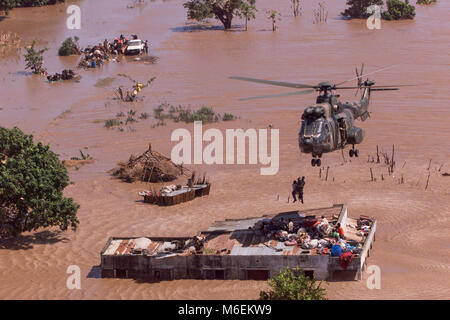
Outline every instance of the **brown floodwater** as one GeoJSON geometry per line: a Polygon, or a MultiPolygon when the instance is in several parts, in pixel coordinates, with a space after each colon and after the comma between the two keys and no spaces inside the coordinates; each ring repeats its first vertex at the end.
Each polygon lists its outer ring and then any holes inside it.
{"type": "MultiPolygon", "coordinates": [[[[64,160],[78,155],[79,149],[87,150],[96,162],[69,172],[73,183],[64,192],[81,205],[78,215],[80,222],[78,231],[40,230],[0,243],[0,299],[255,299],[265,284],[257,281],[211,281],[181,280],[151,284],[131,280],[99,278],[100,252],[109,236],[164,236],[191,235],[206,228],[215,220],[269,214],[297,208],[298,204],[286,203],[292,179],[304,174],[307,180],[304,209],[346,202],[350,216],[369,215],[378,218],[377,239],[368,263],[381,267],[381,290],[369,290],[366,286],[367,273],[360,282],[332,282],[326,286],[330,299],[448,299],[450,295],[450,178],[441,176],[441,172],[450,172],[450,116],[448,84],[450,80],[450,22],[448,18],[450,3],[443,1],[431,6],[417,6],[414,21],[382,22],[382,30],[367,30],[364,20],[342,20],[338,14],[345,9],[345,0],[325,1],[328,11],[328,23],[313,24],[313,11],[319,1],[304,2],[302,16],[293,18],[288,1],[257,0],[259,10],[246,33],[242,29],[243,21],[236,19],[233,31],[224,32],[213,19],[205,28],[188,21],[181,1],[149,1],[141,7],[127,8],[133,1],[81,0],[82,30],[66,30],[66,5],[13,10],[8,18],[0,20],[0,31],[17,32],[26,44],[34,39],[50,49],[44,55],[46,69],[51,73],[76,66],[79,57],[57,57],[58,46],[66,37],[78,35],[82,47],[121,35],[135,34],[150,41],[150,52],[160,58],[157,64],[149,65],[133,61],[111,62],[96,71],[80,70],[81,82],[48,84],[43,78],[26,73],[22,56],[8,56],[0,59],[0,126],[17,126],[51,146],[64,160]],[[276,176],[259,176],[259,166],[189,166],[209,174],[213,183],[211,196],[173,207],[163,208],[141,204],[137,195],[147,185],[120,183],[107,173],[117,162],[144,151],[150,141],[154,149],[169,155],[173,144],[170,140],[171,131],[180,126],[192,130],[192,125],[170,123],[166,126],[153,128],[154,119],[142,120],[122,132],[104,129],[102,121],[130,109],[149,113],[164,100],[175,105],[212,105],[219,113],[230,112],[239,116],[239,120],[205,126],[220,128],[266,128],[269,124],[280,129],[280,170],[276,176]],[[286,89],[230,80],[228,76],[237,75],[315,84],[321,81],[342,81],[353,77],[355,68],[363,62],[368,72],[392,64],[398,66],[370,76],[380,84],[419,84],[391,92],[373,92],[370,120],[358,124],[366,130],[366,139],[360,147],[361,157],[343,163],[340,152],[324,155],[323,165],[330,167],[330,180],[319,179],[319,169],[310,167],[310,157],[298,152],[297,136],[302,110],[316,99],[313,95],[241,102],[238,98],[290,91],[286,89]],[[119,77],[120,72],[144,82],[155,75],[156,81],[143,92],[144,100],[131,106],[113,100],[112,87],[128,83],[119,77]],[[389,178],[385,166],[367,163],[367,155],[374,155],[377,145],[389,152],[394,143],[398,170],[389,178]],[[68,290],[66,269],[71,265],[79,265],[82,271],[81,290],[68,290]],[[272,32],[265,9],[277,9],[283,15],[276,32],[272,32]],[[96,87],[97,80],[113,76],[116,81],[105,87],[96,87]],[[424,190],[431,158],[429,188],[424,190]],[[370,167],[378,181],[370,183],[370,167]],[[405,184],[397,183],[403,174],[405,184]]],[[[340,92],[343,100],[355,100],[354,91],[340,92]]]]}

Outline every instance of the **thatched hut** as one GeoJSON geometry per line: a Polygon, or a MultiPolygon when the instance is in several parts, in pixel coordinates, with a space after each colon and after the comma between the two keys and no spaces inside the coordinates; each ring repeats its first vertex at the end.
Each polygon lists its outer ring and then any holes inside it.
{"type": "Polygon", "coordinates": [[[177,165],[168,158],[157,152],[152,150],[151,144],[149,144],[148,150],[138,157],[131,155],[127,162],[119,162],[117,167],[113,169],[111,174],[127,182],[141,181],[146,182],[151,182],[155,183],[172,181],[176,179],[181,175],[186,174],[187,169],[181,165],[177,165]]]}

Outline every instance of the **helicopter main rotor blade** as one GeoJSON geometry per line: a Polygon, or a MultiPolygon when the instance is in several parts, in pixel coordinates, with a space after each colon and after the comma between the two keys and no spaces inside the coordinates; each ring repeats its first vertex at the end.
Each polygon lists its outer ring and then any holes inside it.
{"type": "Polygon", "coordinates": [[[355,89],[362,88],[360,89],[367,88],[375,89],[380,88],[390,88],[405,87],[418,86],[416,85],[381,85],[379,86],[358,86],[342,87],[338,87],[334,88],[335,90],[350,89],[355,89]]]}
{"type": "Polygon", "coordinates": [[[301,84],[297,83],[283,82],[267,80],[251,78],[235,76],[229,78],[232,79],[246,81],[251,82],[260,83],[278,86],[293,88],[301,89],[302,88],[315,88],[317,87],[313,85],[301,84]]]}
{"type": "Polygon", "coordinates": [[[240,101],[244,101],[260,99],[271,98],[279,97],[290,96],[298,95],[307,94],[311,93],[315,91],[315,89],[311,89],[309,90],[308,90],[292,92],[277,94],[268,95],[258,96],[243,98],[239,99],[240,101]]]}
{"type": "Polygon", "coordinates": [[[389,91],[400,90],[400,88],[374,88],[376,89],[372,89],[372,91],[389,91]]]}
{"type": "Polygon", "coordinates": [[[377,73],[382,71],[385,70],[389,69],[397,65],[398,64],[392,64],[394,65],[387,66],[365,74],[361,74],[359,77],[355,77],[344,81],[337,84],[335,85],[338,86],[347,82],[355,80],[359,78],[361,78],[371,74],[377,73]]]}

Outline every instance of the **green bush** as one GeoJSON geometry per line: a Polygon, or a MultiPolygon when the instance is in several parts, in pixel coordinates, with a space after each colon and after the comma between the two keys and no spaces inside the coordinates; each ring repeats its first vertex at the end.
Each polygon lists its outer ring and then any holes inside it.
{"type": "Polygon", "coordinates": [[[219,0],[221,1],[213,0],[189,0],[182,5],[187,9],[188,19],[194,19],[201,22],[211,18],[215,18],[221,21],[224,26],[225,30],[230,29],[232,25],[232,20],[234,16],[245,17],[246,21],[254,16],[254,12],[256,11],[256,5],[255,7],[256,0],[219,0]]]}
{"type": "Polygon", "coordinates": [[[12,9],[16,7],[34,7],[46,5],[50,5],[58,3],[65,2],[65,0],[0,0],[0,12],[3,11],[7,12],[12,9]]]}
{"type": "Polygon", "coordinates": [[[360,18],[364,19],[368,18],[371,14],[367,13],[367,8],[373,5],[383,6],[383,0],[347,0],[346,4],[350,7],[346,9],[345,10],[345,11],[340,14],[347,17],[356,18],[360,18]]]}
{"type": "Polygon", "coordinates": [[[386,3],[387,7],[387,11],[382,12],[382,18],[388,20],[396,20],[413,19],[415,15],[415,7],[412,5],[410,5],[408,0],[403,1],[399,0],[387,0],[386,3]]]}
{"type": "Polygon", "coordinates": [[[305,276],[303,270],[297,267],[293,270],[289,268],[285,268],[276,276],[270,279],[269,283],[271,290],[267,292],[262,290],[260,293],[260,300],[326,300],[326,294],[325,289],[321,288],[321,283],[314,279],[310,279],[309,277],[305,276]]]}
{"type": "Polygon", "coordinates": [[[45,48],[38,51],[36,51],[34,47],[36,43],[35,39],[30,46],[31,47],[25,47],[26,51],[28,51],[24,54],[24,58],[26,63],[26,69],[31,69],[34,74],[41,74],[45,73],[46,70],[43,66],[43,53],[49,49],[45,48]]]}
{"type": "Polygon", "coordinates": [[[417,0],[416,4],[417,2],[417,4],[428,5],[434,3],[438,2],[436,1],[438,0],[417,0]]]}
{"type": "Polygon", "coordinates": [[[230,121],[235,119],[235,116],[234,115],[229,113],[225,113],[223,116],[222,120],[225,121],[230,121]]]}
{"type": "Polygon", "coordinates": [[[117,119],[108,119],[107,121],[106,119],[104,126],[105,128],[109,128],[120,125],[123,123],[117,119]]]}
{"type": "Polygon", "coordinates": [[[79,38],[75,36],[74,38],[70,37],[63,41],[63,42],[60,48],[59,49],[58,54],[61,56],[67,56],[80,53],[79,52],[79,48],[78,43],[79,38]]]}
{"type": "Polygon", "coordinates": [[[154,109],[154,118],[160,121],[158,125],[165,124],[164,120],[169,119],[175,122],[180,122],[191,123],[197,121],[201,121],[204,123],[217,122],[221,120],[228,121],[236,119],[234,115],[227,113],[222,117],[221,115],[214,112],[213,108],[205,106],[203,106],[196,110],[192,110],[188,107],[180,106],[176,107],[167,103],[163,103],[154,109]]]}
{"type": "Polygon", "coordinates": [[[151,116],[146,112],[144,112],[140,114],[139,119],[140,119],[144,120],[149,118],[151,116]]]}
{"type": "Polygon", "coordinates": [[[75,231],[79,222],[75,216],[79,207],[72,199],[63,197],[63,190],[70,183],[66,168],[59,160],[57,155],[51,151],[49,146],[45,146],[40,142],[34,144],[32,135],[25,135],[19,128],[9,129],[0,127],[0,237],[16,236],[23,232],[36,230],[39,228],[56,226],[65,231],[70,227],[75,231]]]}

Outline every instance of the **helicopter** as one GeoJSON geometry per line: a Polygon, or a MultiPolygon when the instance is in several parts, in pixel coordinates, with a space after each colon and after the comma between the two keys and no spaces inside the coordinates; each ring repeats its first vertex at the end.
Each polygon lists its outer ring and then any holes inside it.
{"type": "Polygon", "coordinates": [[[375,86],[375,82],[368,79],[363,82],[363,77],[385,70],[394,66],[394,64],[363,75],[364,63],[360,70],[356,69],[356,77],[334,84],[330,82],[321,82],[315,85],[275,81],[235,76],[229,77],[232,79],[292,88],[307,90],[238,99],[242,101],[267,98],[308,94],[318,92],[315,105],[306,107],[301,117],[302,122],[298,138],[300,152],[312,154],[311,166],[321,166],[321,158],[323,154],[343,149],[348,145],[353,146],[349,151],[349,157],[359,157],[359,150],[355,149],[355,145],[361,144],[364,139],[365,133],[363,129],[354,125],[355,120],[365,121],[371,116],[368,110],[372,91],[385,91],[398,90],[402,87],[411,85],[393,85],[375,86]],[[347,89],[357,89],[356,95],[361,91],[361,99],[356,102],[339,102],[340,95],[335,93],[336,90],[345,90],[347,89]],[[357,79],[357,86],[340,86],[343,84],[357,79]]]}

